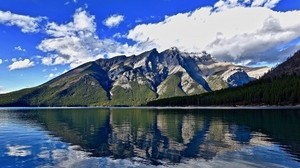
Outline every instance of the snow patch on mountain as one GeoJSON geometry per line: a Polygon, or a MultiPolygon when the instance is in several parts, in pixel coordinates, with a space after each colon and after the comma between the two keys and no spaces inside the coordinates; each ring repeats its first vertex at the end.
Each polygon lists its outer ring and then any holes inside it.
{"type": "Polygon", "coordinates": [[[267,67],[263,67],[261,68],[257,68],[247,71],[247,74],[251,77],[257,79],[258,79],[271,70],[271,68],[267,67]]]}
{"type": "Polygon", "coordinates": [[[250,82],[251,80],[251,79],[245,71],[241,68],[237,67],[238,68],[233,68],[228,70],[224,73],[222,74],[223,80],[227,82],[230,85],[228,86],[234,87],[243,85],[250,82]]]}

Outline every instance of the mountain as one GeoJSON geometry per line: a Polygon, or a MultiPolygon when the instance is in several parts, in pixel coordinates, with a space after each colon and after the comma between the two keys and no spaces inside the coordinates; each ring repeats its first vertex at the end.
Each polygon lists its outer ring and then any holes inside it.
{"type": "Polygon", "coordinates": [[[300,50],[291,57],[284,62],[273,69],[259,79],[260,80],[253,81],[243,86],[232,88],[224,89],[210,93],[206,93],[201,95],[193,96],[177,97],[149,102],[147,105],[152,106],[214,106],[218,105],[225,106],[248,105],[300,105],[300,50]]]}
{"type": "Polygon", "coordinates": [[[160,53],[155,49],[143,53],[139,55],[114,57],[110,59],[101,59],[91,62],[86,63],[62,75],[39,86],[6,94],[0,95],[0,106],[80,106],[103,105],[140,105],[152,100],[177,96],[182,96],[199,94],[221,89],[223,88],[241,86],[261,76],[270,69],[266,67],[254,68],[236,65],[231,63],[218,61],[205,52],[199,53],[188,53],[180,51],[174,47],[160,53]]]}
{"type": "Polygon", "coordinates": [[[271,71],[264,75],[263,79],[270,78],[274,78],[284,76],[300,76],[300,51],[298,51],[291,57],[286,60],[286,61],[279,65],[271,71]]]}

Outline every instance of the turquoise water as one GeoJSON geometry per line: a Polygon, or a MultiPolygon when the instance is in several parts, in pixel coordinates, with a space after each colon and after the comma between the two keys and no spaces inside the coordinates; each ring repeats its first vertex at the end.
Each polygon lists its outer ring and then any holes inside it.
{"type": "Polygon", "coordinates": [[[74,109],[19,109],[0,109],[0,167],[125,167],[236,167],[300,167],[300,110],[295,109],[261,110],[250,109],[246,110],[218,109],[204,109],[200,110],[194,109],[90,109],[86,108],[74,109]]]}

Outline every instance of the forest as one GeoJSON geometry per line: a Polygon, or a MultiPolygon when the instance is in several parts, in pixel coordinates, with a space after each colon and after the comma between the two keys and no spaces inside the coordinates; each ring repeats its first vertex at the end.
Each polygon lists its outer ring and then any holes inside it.
{"type": "Polygon", "coordinates": [[[246,85],[240,87],[224,89],[199,95],[191,96],[176,97],[158,100],[147,103],[147,106],[228,106],[261,105],[296,105],[300,104],[300,77],[296,75],[283,75],[279,77],[265,78],[250,83],[246,85]]]}

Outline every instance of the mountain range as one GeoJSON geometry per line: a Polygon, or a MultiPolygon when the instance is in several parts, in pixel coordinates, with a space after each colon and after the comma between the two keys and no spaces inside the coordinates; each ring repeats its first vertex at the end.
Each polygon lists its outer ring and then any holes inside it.
{"type": "Polygon", "coordinates": [[[195,95],[231,87],[241,86],[257,79],[270,70],[268,67],[259,67],[253,68],[234,64],[229,62],[219,61],[206,52],[194,53],[181,52],[175,46],[160,53],[155,49],[137,55],[129,56],[119,56],[108,59],[99,59],[95,61],[86,63],[63,74],[39,86],[0,95],[0,106],[94,106],[125,105],[141,105],[153,100],[178,96],[195,95]]]}
{"type": "Polygon", "coordinates": [[[164,99],[148,102],[148,106],[235,106],[240,105],[244,106],[263,105],[300,105],[300,50],[291,57],[268,72],[259,79],[239,87],[223,89],[218,91],[203,94],[194,96],[190,96],[176,97],[164,99]]]}

